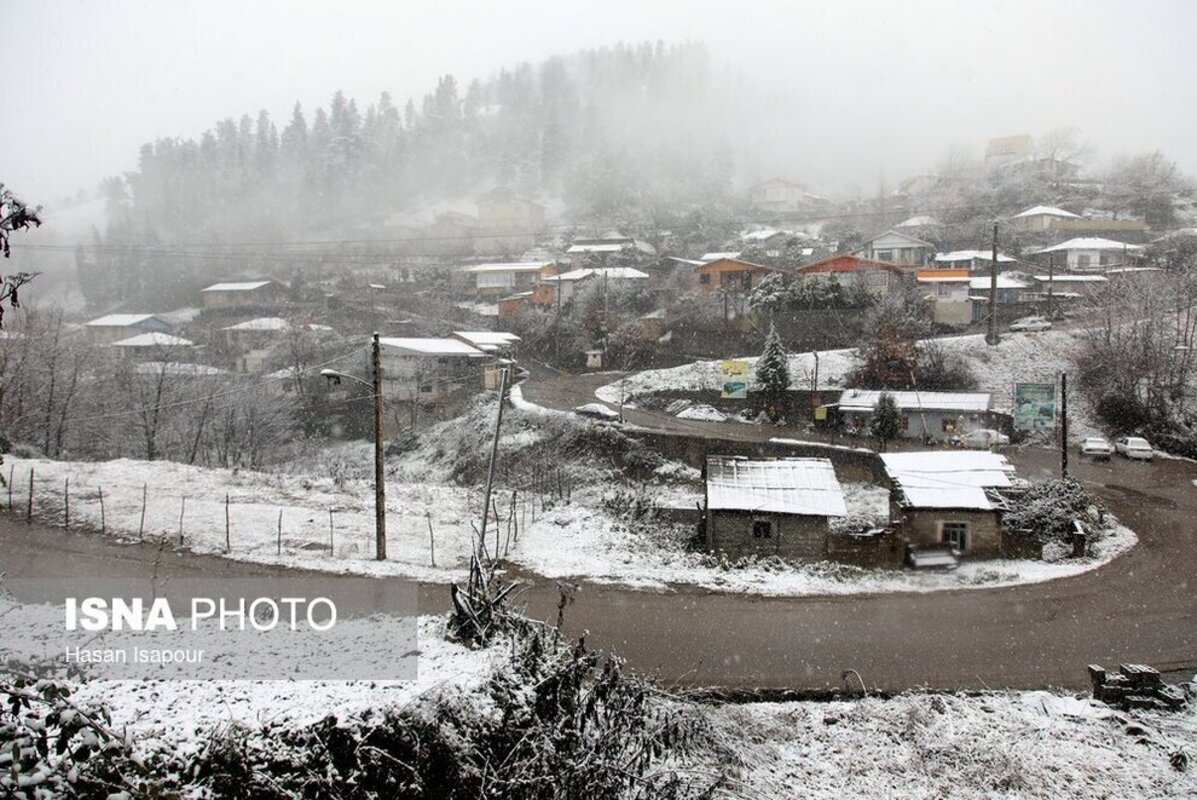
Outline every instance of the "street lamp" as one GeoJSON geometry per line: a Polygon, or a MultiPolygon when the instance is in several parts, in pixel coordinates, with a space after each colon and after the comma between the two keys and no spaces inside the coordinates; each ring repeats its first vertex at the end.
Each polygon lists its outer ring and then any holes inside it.
{"type": "Polygon", "coordinates": [[[374,332],[372,342],[373,384],[357,377],[330,369],[322,369],[320,375],[338,384],[343,380],[350,380],[371,388],[374,406],[375,483],[376,541],[376,560],[386,560],[386,533],[385,488],[382,423],[383,417],[382,373],[379,333],[374,332]]]}

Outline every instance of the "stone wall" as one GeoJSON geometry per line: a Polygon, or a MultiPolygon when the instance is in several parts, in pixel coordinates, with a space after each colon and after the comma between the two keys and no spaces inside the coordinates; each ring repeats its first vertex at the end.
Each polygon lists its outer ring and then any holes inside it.
{"type": "Polygon", "coordinates": [[[713,552],[723,554],[730,558],[777,556],[790,560],[817,560],[825,557],[828,534],[827,517],[783,514],[757,514],[741,511],[712,510],[708,512],[706,531],[708,547],[713,552]],[[773,523],[771,537],[758,539],[753,532],[753,523],[757,520],[768,520],[773,523]]]}
{"type": "Polygon", "coordinates": [[[927,510],[914,510],[906,509],[901,512],[900,531],[910,543],[918,545],[942,545],[941,522],[965,522],[969,524],[967,550],[963,553],[964,557],[996,557],[1002,554],[1002,535],[998,512],[992,511],[938,509],[927,510]]]}

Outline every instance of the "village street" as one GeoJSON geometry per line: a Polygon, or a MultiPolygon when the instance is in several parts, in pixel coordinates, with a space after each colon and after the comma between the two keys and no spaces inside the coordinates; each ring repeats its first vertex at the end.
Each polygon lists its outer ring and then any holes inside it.
{"type": "MultiPolygon", "coordinates": [[[[807,689],[842,686],[844,670],[856,669],[870,687],[894,691],[923,686],[945,689],[1084,687],[1088,663],[1145,662],[1186,677],[1197,671],[1197,597],[1191,588],[1197,565],[1197,465],[1168,459],[1145,465],[1118,460],[1104,465],[1073,461],[1074,474],[1100,495],[1114,513],[1139,534],[1140,544],[1127,555],[1102,568],[1077,577],[1008,588],[874,596],[772,599],[688,591],[661,593],[604,585],[579,586],[565,616],[568,635],[587,634],[588,645],[615,650],[637,670],[655,675],[665,683],[691,687],[807,689]]],[[[158,554],[156,547],[114,544],[96,537],[0,520],[0,572],[15,576],[144,576],[156,558],[162,558],[159,574],[184,576],[268,574],[275,569],[186,554],[158,554]]],[[[559,595],[554,582],[522,575],[528,585],[520,597],[535,618],[554,620],[559,595]]],[[[1025,477],[1045,477],[1058,467],[1056,452],[1027,448],[1010,456],[1025,477]]],[[[445,586],[423,586],[421,613],[441,613],[450,607],[445,586]]],[[[544,394],[528,393],[544,403],[544,394]]],[[[760,428],[736,425],[736,431],[760,428]]]]}

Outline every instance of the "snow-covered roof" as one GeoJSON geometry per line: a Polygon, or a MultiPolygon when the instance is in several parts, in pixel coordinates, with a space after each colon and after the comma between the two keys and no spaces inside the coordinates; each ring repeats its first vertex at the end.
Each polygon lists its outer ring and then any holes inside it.
{"type": "Polygon", "coordinates": [[[126,327],[133,326],[145,321],[158,318],[152,314],[142,314],[120,313],[117,314],[110,314],[87,322],[84,326],[93,327],[126,327]]]}
{"type": "MultiPolygon", "coordinates": [[[[1002,290],[1025,289],[1029,286],[1006,275],[997,275],[997,289],[1002,290]]],[[[977,276],[969,279],[970,289],[976,289],[987,290],[991,288],[991,278],[988,276],[977,276]]]]}
{"type": "Polygon", "coordinates": [[[208,365],[180,362],[171,362],[149,361],[137,364],[135,370],[138,374],[149,375],[155,375],[164,374],[183,377],[211,377],[229,374],[227,370],[208,365]]]}
{"type": "Polygon", "coordinates": [[[560,281],[569,282],[582,280],[592,277],[604,277],[615,280],[644,279],[650,278],[648,274],[633,268],[621,267],[612,267],[610,268],[580,268],[555,276],[548,276],[545,281],[560,281]]]}
{"type": "Polygon", "coordinates": [[[1004,456],[986,451],[934,451],[885,454],[880,456],[891,479],[904,496],[907,505],[916,508],[991,510],[995,507],[986,490],[1011,486],[1011,477],[1015,471],[1004,456]]]}
{"type": "Polygon", "coordinates": [[[1121,275],[1142,273],[1151,272],[1163,272],[1164,270],[1159,267],[1119,267],[1106,270],[1106,275],[1121,275]]]}
{"type": "Polygon", "coordinates": [[[276,317],[263,317],[253,319],[223,328],[223,330],[238,331],[284,331],[290,329],[290,324],[284,319],[276,317]]]}
{"type": "Polygon", "coordinates": [[[230,282],[218,283],[210,286],[203,289],[202,292],[234,292],[253,291],[274,282],[270,280],[262,280],[260,281],[236,282],[230,282]]]}
{"type": "Polygon", "coordinates": [[[1144,250],[1143,246],[1124,243],[1099,237],[1077,237],[1059,244],[1038,250],[1039,253],[1046,253],[1073,250],[1124,250],[1137,252],[1144,250]]]}
{"type": "Polygon", "coordinates": [[[413,338],[381,337],[379,341],[380,345],[398,351],[404,355],[483,357],[483,352],[457,339],[447,338],[413,338]]]}
{"type": "Polygon", "coordinates": [[[452,335],[475,347],[488,346],[504,347],[522,340],[520,337],[512,333],[492,331],[455,331],[452,335]]]}
{"type": "Polygon", "coordinates": [[[845,516],[847,512],[843,494],[830,460],[821,458],[789,458],[773,460],[750,460],[738,457],[708,457],[707,462],[707,499],[709,509],[825,516],[845,516]]]}
{"type": "Polygon", "coordinates": [[[468,273],[503,272],[535,272],[552,265],[552,262],[509,262],[505,263],[488,263],[468,266],[463,268],[462,271],[468,273]]]}
{"type": "MultiPolygon", "coordinates": [[[[960,250],[947,253],[937,254],[934,261],[941,262],[948,262],[982,260],[992,263],[992,251],[978,250],[960,250]]],[[[997,259],[998,263],[1013,262],[1017,259],[999,253],[997,259]]]]}
{"type": "Polygon", "coordinates": [[[1081,219],[1079,215],[1067,211],[1059,208],[1041,205],[1038,205],[1023,211],[1015,215],[1014,218],[1022,218],[1043,215],[1066,218],[1081,219]]]}
{"type": "Polygon", "coordinates": [[[148,332],[115,342],[110,346],[117,347],[175,347],[192,346],[193,342],[187,339],[159,332],[148,332]]]}
{"type": "Polygon", "coordinates": [[[895,229],[904,228],[939,226],[944,224],[937,219],[928,215],[918,215],[903,221],[894,226],[895,229]]]}
{"type": "Polygon", "coordinates": [[[587,244],[576,244],[569,247],[566,252],[568,254],[604,253],[612,253],[621,251],[625,246],[624,244],[614,243],[589,243],[587,244]]]}
{"type": "Polygon", "coordinates": [[[1042,283],[1104,283],[1109,281],[1104,275],[1078,275],[1074,274],[1056,275],[1032,275],[1033,279],[1042,283]]]}
{"type": "Polygon", "coordinates": [[[723,259],[736,259],[740,257],[741,253],[740,251],[735,251],[733,252],[713,252],[704,254],[700,259],[700,262],[704,264],[723,259]]]}
{"type": "MultiPolygon", "coordinates": [[[[900,410],[911,411],[941,410],[974,413],[986,412],[990,409],[992,400],[990,393],[978,393],[894,391],[890,392],[900,410]]],[[[839,406],[842,411],[872,412],[883,391],[848,389],[840,395],[839,406]]]]}
{"type": "Polygon", "coordinates": [[[764,241],[780,234],[785,234],[784,231],[773,229],[760,230],[752,231],[741,234],[741,239],[747,241],[764,241]]]}

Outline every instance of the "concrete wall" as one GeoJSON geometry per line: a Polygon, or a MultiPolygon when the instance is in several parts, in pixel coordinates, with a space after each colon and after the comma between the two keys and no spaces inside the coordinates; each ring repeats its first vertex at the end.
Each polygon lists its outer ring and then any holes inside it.
{"type": "Polygon", "coordinates": [[[826,544],[826,556],[828,560],[864,567],[885,568],[898,568],[903,564],[905,553],[905,541],[892,530],[888,530],[885,533],[869,536],[829,535],[826,544]]]}
{"type": "Polygon", "coordinates": [[[734,558],[749,556],[777,556],[791,560],[817,560],[825,557],[829,529],[827,517],[780,514],[755,514],[750,512],[715,510],[707,513],[707,541],[710,551],[734,558]],[[757,520],[769,520],[773,525],[772,535],[767,538],[756,538],[753,533],[753,523],[757,520]]]}
{"type": "Polygon", "coordinates": [[[996,557],[1002,554],[1002,536],[999,514],[995,511],[931,509],[927,510],[917,510],[905,509],[900,512],[900,527],[902,535],[914,545],[939,545],[945,543],[942,534],[942,522],[965,522],[969,525],[967,547],[963,555],[967,557],[996,557]]]}

